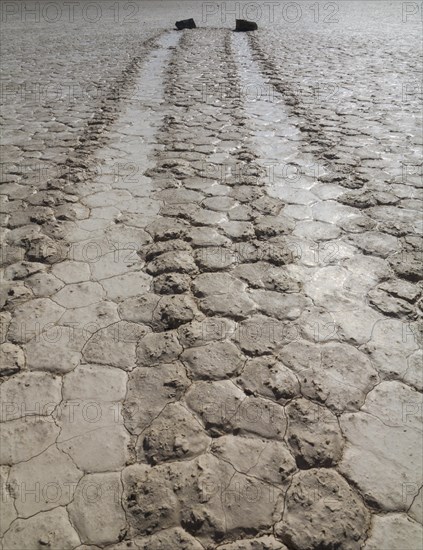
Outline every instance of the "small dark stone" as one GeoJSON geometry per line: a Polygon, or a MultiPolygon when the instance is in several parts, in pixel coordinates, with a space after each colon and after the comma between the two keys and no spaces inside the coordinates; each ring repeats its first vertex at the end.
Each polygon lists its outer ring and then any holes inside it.
{"type": "Polygon", "coordinates": [[[10,376],[17,373],[20,369],[16,367],[10,368],[5,367],[7,368],[0,367],[0,377],[3,377],[10,376]]]}
{"type": "Polygon", "coordinates": [[[258,29],[257,23],[250,21],[240,19],[236,19],[236,27],[235,31],[240,32],[253,31],[258,29]]]}
{"type": "Polygon", "coordinates": [[[195,25],[194,19],[191,18],[189,19],[178,21],[175,24],[177,29],[180,30],[187,29],[191,29],[196,28],[196,23],[195,25]]]}

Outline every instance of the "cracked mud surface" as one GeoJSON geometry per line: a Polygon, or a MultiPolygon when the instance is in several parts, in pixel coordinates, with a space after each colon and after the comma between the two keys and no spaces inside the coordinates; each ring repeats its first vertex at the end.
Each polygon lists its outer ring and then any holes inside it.
{"type": "MultiPolygon", "coordinates": [[[[395,52],[383,32],[375,38],[378,63],[352,30],[341,48],[339,33],[308,33],[298,49],[290,31],[274,49],[275,31],[238,35],[227,29],[201,28],[180,33],[160,30],[117,37],[106,60],[87,55],[92,78],[109,78],[105,94],[70,107],[41,105],[29,116],[35,127],[12,127],[6,137],[6,172],[1,192],[4,212],[1,359],[1,550],[189,549],[260,550],[418,550],[422,543],[422,473],[421,250],[421,176],[415,168],[420,163],[421,132],[414,102],[387,103],[388,74],[409,74],[416,66],[405,57],[413,42],[400,41],[395,52]],[[336,102],[310,100],[310,86],[296,84],[318,79],[318,70],[343,77],[336,102]],[[35,158],[59,167],[58,174],[38,180],[32,170],[23,174],[9,166],[35,158]],[[365,94],[359,76],[368,64],[367,80],[379,88],[365,94]],[[315,49],[325,51],[318,68],[306,58],[315,49]],[[354,47],[364,55],[349,60],[354,47]]],[[[17,100],[16,109],[5,122],[27,115],[17,100]]],[[[20,69],[31,78],[31,65],[20,69]]]]}

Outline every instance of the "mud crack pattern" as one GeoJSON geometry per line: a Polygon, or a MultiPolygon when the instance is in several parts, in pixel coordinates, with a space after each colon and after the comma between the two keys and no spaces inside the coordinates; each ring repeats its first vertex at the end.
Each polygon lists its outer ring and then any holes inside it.
{"type": "MultiPolygon", "coordinates": [[[[421,542],[421,345],[416,328],[420,310],[415,259],[397,262],[399,252],[415,253],[416,243],[411,232],[384,231],[388,207],[394,219],[416,220],[409,207],[381,193],[347,163],[332,163],[327,152],[338,150],[320,128],[308,151],[315,113],[300,109],[289,113],[288,145],[295,155],[314,154],[332,176],[278,192],[269,183],[266,148],[258,145],[258,128],[277,142],[276,120],[260,127],[260,109],[287,109],[286,85],[274,77],[274,62],[265,59],[259,40],[243,41],[225,30],[197,29],[193,32],[163,34],[146,60],[130,63],[129,73],[142,63],[120,116],[110,124],[103,147],[90,149],[86,164],[103,163],[102,175],[80,178],[72,185],[73,218],[61,214],[61,205],[50,205],[57,221],[45,238],[27,219],[7,228],[6,236],[14,247],[34,232],[25,261],[8,261],[5,272],[13,290],[6,298],[2,395],[9,405],[2,419],[3,550],[50,547],[64,549],[172,549],[279,550],[383,548],[387,532],[397,548],[416,550],[421,542]],[[250,103],[242,91],[243,55],[252,56],[248,77],[260,78],[275,88],[277,104],[250,103]],[[47,238],[65,243],[66,259],[39,255],[49,247],[33,247],[34,239],[47,238]],[[335,261],[310,260],[309,252],[319,242],[338,246],[335,261]],[[35,480],[38,484],[38,499],[21,496],[35,480]],[[125,178],[115,172],[119,163],[126,169],[125,178]],[[360,193],[345,195],[345,186],[360,193]],[[35,403],[41,408],[34,412],[27,405],[35,403]],[[143,168],[133,179],[134,166],[143,168]]],[[[21,203],[7,206],[20,213],[21,203]]]]}

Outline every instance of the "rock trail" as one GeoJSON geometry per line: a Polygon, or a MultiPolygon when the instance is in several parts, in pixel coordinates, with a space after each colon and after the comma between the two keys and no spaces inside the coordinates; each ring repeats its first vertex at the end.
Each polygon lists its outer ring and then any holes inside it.
{"type": "Polygon", "coordinates": [[[58,223],[58,233],[66,241],[67,259],[46,269],[44,263],[10,264],[8,274],[19,273],[24,293],[10,310],[10,322],[3,350],[9,364],[1,390],[12,404],[3,423],[2,471],[8,496],[3,516],[3,548],[101,548],[272,549],[341,548],[347,550],[380,548],[384,533],[390,533],[393,548],[418,549],[421,541],[421,375],[418,368],[421,350],[416,321],[419,310],[415,262],[399,268],[392,257],[407,248],[407,239],[384,231],[376,208],[363,221],[362,200],[347,201],[345,188],[358,181],[370,203],[379,192],[353,172],[336,162],[336,179],[326,177],[335,170],[326,153],[337,146],[312,147],[302,118],[305,111],[292,112],[283,87],[254,39],[217,29],[197,29],[193,32],[163,34],[145,61],[119,117],[108,130],[108,145],[91,153],[102,173],[73,187],[78,217],[58,223]],[[38,481],[40,498],[22,498],[22,490],[38,481]],[[287,165],[299,168],[300,177],[278,176],[287,165]],[[49,483],[61,493],[54,499],[46,490],[49,483]],[[28,409],[39,402],[40,414],[28,409]],[[258,92],[254,98],[249,93],[252,83],[258,92]],[[322,174],[307,170],[317,165],[322,174]]]}

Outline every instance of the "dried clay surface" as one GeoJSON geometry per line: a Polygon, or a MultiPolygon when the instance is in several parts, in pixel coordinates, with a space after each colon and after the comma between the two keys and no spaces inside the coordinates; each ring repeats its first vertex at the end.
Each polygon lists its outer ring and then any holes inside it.
{"type": "Polygon", "coordinates": [[[220,5],[185,2],[114,3],[94,24],[94,2],[83,20],[54,26],[42,16],[38,25],[17,15],[6,27],[5,48],[7,97],[3,117],[5,169],[2,173],[2,269],[0,369],[1,550],[420,550],[423,540],[421,273],[421,120],[417,95],[418,21],[412,19],[412,2],[339,2],[308,9],[293,25],[293,5],[281,20],[259,22],[259,30],[247,35],[230,31],[232,13],[222,25],[220,5]],[[69,98],[35,97],[35,82],[64,83],[93,84],[98,93],[69,98]],[[198,28],[179,32],[171,29],[174,21],[193,15],[198,28]],[[121,20],[131,16],[131,4],[138,15],[131,24],[121,20]]]}

